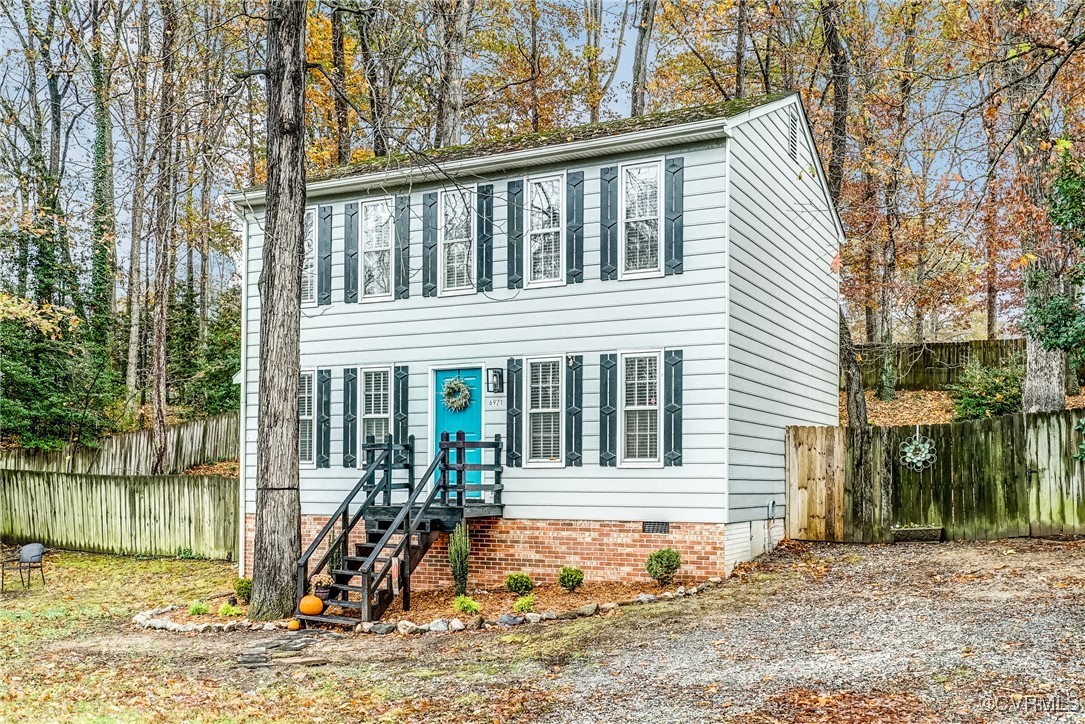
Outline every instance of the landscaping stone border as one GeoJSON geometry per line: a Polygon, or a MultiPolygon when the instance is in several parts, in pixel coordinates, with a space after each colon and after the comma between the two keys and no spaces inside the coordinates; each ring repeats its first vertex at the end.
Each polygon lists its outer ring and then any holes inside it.
{"type": "Polygon", "coordinates": [[[251,622],[247,618],[223,623],[206,623],[200,624],[192,623],[180,624],[162,615],[178,610],[182,610],[182,606],[171,605],[153,609],[136,614],[132,619],[132,623],[141,628],[153,630],[161,630],[178,633],[227,633],[235,631],[273,631],[286,628],[288,622],[282,621],[271,623],[261,623],[251,622]]]}

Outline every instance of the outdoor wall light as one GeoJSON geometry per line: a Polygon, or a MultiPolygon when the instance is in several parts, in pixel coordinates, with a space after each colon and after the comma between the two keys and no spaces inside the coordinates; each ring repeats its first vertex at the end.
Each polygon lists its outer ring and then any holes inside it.
{"type": "Polygon", "coordinates": [[[504,392],[504,370],[500,368],[492,368],[488,370],[487,389],[488,393],[500,393],[504,392]]]}

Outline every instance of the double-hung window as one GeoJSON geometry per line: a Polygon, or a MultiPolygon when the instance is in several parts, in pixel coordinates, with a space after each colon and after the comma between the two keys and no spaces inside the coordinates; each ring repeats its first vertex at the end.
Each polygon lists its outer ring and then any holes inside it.
{"type": "Polygon", "coordinates": [[[621,374],[621,463],[633,466],[653,467],[661,464],[660,447],[661,409],[659,398],[661,387],[661,354],[657,352],[622,353],[620,366],[621,374]]]}
{"type": "Polygon", "coordinates": [[[474,291],[473,266],[474,251],[473,216],[473,191],[458,188],[441,193],[443,221],[439,254],[440,267],[439,272],[441,294],[460,294],[474,291]]]}
{"type": "Polygon", "coordinates": [[[391,428],[390,370],[385,368],[361,370],[361,400],[362,420],[361,431],[363,445],[371,435],[376,443],[383,443],[391,428]]]}
{"type": "Polygon", "coordinates": [[[315,426],[314,422],[315,400],[315,373],[311,371],[304,371],[299,374],[298,387],[298,448],[299,464],[304,465],[313,465],[315,461],[315,426]]]}
{"type": "Polygon", "coordinates": [[[527,388],[528,444],[527,463],[532,466],[563,466],[562,449],[563,445],[562,428],[563,411],[562,396],[562,358],[527,359],[528,372],[526,376],[527,388]]]}
{"type": "Polygon", "coordinates": [[[393,203],[391,199],[384,199],[365,203],[361,206],[361,262],[362,298],[367,301],[393,298],[391,281],[392,269],[393,203]]]}
{"type": "Polygon", "coordinates": [[[317,300],[316,255],[315,247],[316,221],[316,208],[310,208],[305,210],[304,219],[304,252],[301,281],[300,296],[302,305],[315,304],[317,300]]]}
{"type": "Polygon", "coordinates": [[[620,278],[639,278],[661,276],[663,272],[662,262],[662,162],[653,162],[621,166],[620,213],[620,278]]]}
{"type": "Polygon", "coordinates": [[[563,177],[559,175],[544,178],[528,180],[529,211],[528,246],[530,259],[527,287],[563,284],[562,223],[562,199],[563,177]]]}

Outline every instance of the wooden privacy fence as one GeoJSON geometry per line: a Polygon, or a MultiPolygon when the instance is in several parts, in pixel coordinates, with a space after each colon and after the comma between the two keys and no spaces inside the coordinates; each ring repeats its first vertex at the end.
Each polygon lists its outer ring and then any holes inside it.
{"type": "Polygon", "coordinates": [[[891,540],[893,527],[942,526],[947,539],[979,540],[1034,535],[1085,534],[1085,465],[1075,458],[1084,436],[1076,429],[1085,409],[1062,412],[1007,416],[968,422],[918,427],[919,434],[932,439],[937,456],[932,466],[918,472],[900,463],[900,444],[916,434],[917,427],[869,428],[791,427],[786,434],[787,525],[789,538],[809,540],[875,542],[891,540]]]}
{"type": "Polygon", "coordinates": [[[0,538],[7,542],[40,542],[51,547],[128,555],[177,555],[180,549],[202,557],[236,560],[239,541],[239,492],[237,479],[211,476],[108,476],[29,471],[0,470],[0,538]]]}
{"type": "MultiPolygon", "coordinates": [[[[896,388],[904,390],[940,390],[958,381],[970,360],[975,359],[985,366],[995,366],[1016,355],[1025,356],[1025,341],[1021,339],[999,339],[952,342],[941,342],[893,345],[891,353],[895,358],[895,367],[897,374],[896,388]]],[[[871,389],[875,387],[881,371],[882,348],[878,345],[864,345],[855,345],[862,373],[864,388],[871,389]]],[[[844,383],[841,377],[840,387],[844,390],[844,383]]]]}
{"type": "MultiPolygon", "coordinates": [[[[152,430],[143,430],[102,439],[98,446],[67,445],[55,452],[18,449],[0,453],[0,469],[10,469],[107,475],[151,475],[154,456],[152,430]]],[[[235,412],[183,423],[167,428],[166,458],[163,474],[180,473],[195,465],[216,461],[237,458],[239,454],[239,414],[235,412]]]]}

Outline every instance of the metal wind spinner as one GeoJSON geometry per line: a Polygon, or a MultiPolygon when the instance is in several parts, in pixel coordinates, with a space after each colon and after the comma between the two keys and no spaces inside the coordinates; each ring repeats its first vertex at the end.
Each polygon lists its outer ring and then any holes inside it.
{"type": "Polygon", "coordinates": [[[914,436],[902,442],[899,449],[899,457],[901,465],[919,472],[933,465],[936,459],[936,450],[933,440],[919,434],[919,425],[916,425],[916,431],[914,436]]]}

